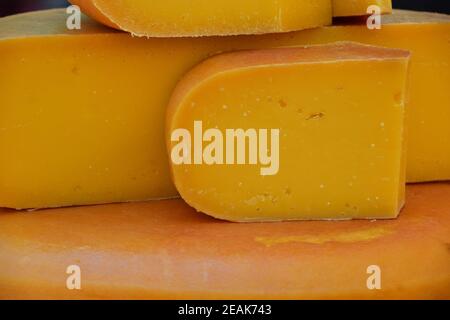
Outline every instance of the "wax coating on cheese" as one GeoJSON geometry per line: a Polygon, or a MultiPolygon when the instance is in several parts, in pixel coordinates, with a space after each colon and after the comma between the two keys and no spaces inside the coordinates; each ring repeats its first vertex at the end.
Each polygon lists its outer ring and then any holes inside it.
{"type": "Polygon", "coordinates": [[[404,132],[409,52],[348,43],[318,46],[247,51],[219,55],[204,62],[189,72],[180,82],[175,90],[168,108],[166,137],[174,182],[183,199],[196,209],[218,218],[234,221],[259,221],[372,218],[396,218],[404,202],[406,136],[404,132]],[[186,136],[178,135],[179,130],[186,130],[186,136]]]}
{"type": "Polygon", "coordinates": [[[406,207],[399,219],[386,221],[300,222],[261,224],[242,224],[226,223],[198,213],[180,200],[174,200],[45,210],[23,214],[0,209],[0,299],[255,299],[450,299],[450,257],[449,253],[450,231],[450,185],[443,183],[408,186],[406,207]],[[68,290],[66,286],[68,275],[66,271],[71,264],[81,267],[81,290],[68,290]],[[368,290],[367,281],[372,274],[367,273],[368,266],[378,266],[381,270],[381,290],[368,290]]]}
{"type": "Polygon", "coordinates": [[[201,36],[255,34],[285,32],[306,29],[331,24],[332,12],[332,6],[330,0],[285,0],[281,1],[273,0],[179,0],[154,1],[140,0],[125,0],[121,1],[99,0],[70,0],[74,4],[79,5],[85,13],[107,25],[130,32],[137,36],[158,37],[176,37],[185,36],[196,37],[201,36]]]}

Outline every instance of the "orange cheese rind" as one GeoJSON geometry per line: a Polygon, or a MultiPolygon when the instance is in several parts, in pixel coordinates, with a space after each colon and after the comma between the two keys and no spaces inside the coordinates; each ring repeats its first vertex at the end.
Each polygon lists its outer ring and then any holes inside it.
{"type": "Polygon", "coordinates": [[[0,211],[0,299],[450,299],[450,183],[411,185],[407,191],[407,205],[399,219],[383,221],[301,222],[261,224],[238,224],[222,222],[196,212],[180,200],[108,205],[45,210],[22,214],[7,210],[0,211]],[[65,283],[70,275],[65,272],[70,264],[81,267],[81,290],[68,290],[65,283]],[[371,275],[367,271],[370,266],[379,266],[381,271],[381,289],[369,290],[366,283],[371,275]]]}

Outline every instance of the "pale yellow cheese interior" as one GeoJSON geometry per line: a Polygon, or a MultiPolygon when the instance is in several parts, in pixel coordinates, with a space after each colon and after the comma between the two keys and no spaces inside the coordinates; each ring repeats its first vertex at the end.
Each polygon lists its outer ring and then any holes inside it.
{"type": "Polygon", "coordinates": [[[409,52],[348,43],[333,45],[240,52],[221,55],[206,61],[189,72],[176,88],[168,109],[166,138],[172,162],[172,173],[175,184],[183,199],[198,210],[218,218],[235,221],[260,221],[370,218],[396,218],[404,202],[405,174],[405,116],[409,52]],[[174,135],[180,129],[186,129],[189,135],[174,135]],[[193,127],[200,122],[202,130],[193,127]],[[242,130],[240,138],[236,130],[242,130]],[[183,157],[182,163],[177,156],[183,157]]]}

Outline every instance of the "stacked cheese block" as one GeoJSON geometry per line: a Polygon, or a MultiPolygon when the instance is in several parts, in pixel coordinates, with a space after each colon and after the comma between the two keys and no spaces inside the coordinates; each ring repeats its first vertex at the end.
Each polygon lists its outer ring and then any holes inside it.
{"type": "Polygon", "coordinates": [[[441,181],[450,180],[450,16],[437,14],[391,10],[391,1],[289,0],[147,1],[73,0],[90,18],[83,16],[80,30],[67,30],[65,9],[24,14],[0,19],[0,208],[0,261],[0,298],[450,298],[450,184],[441,181]],[[77,264],[82,270],[82,290],[66,289],[66,267],[77,264]],[[381,29],[371,30],[360,17],[367,15],[367,8],[375,3],[383,14],[381,29]],[[370,266],[377,266],[383,274],[382,287],[371,291],[367,281],[370,266]],[[283,222],[289,220],[354,220],[358,221],[283,222]],[[281,222],[242,224],[226,222],[281,222]]]}

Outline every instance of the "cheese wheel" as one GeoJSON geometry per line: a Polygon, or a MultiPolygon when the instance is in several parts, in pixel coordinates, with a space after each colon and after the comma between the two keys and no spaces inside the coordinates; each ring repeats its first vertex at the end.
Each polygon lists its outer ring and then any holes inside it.
{"type": "Polygon", "coordinates": [[[332,16],[332,5],[330,0],[285,0],[281,1],[271,0],[213,0],[182,0],[148,1],[124,0],[120,1],[102,0],[71,0],[70,2],[81,7],[84,12],[98,21],[112,27],[126,31],[138,36],[157,37],[190,37],[220,35],[256,34],[286,32],[311,28],[331,24],[332,16]]]}
{"type": "Polygon", "coordinates": [[[450,298],[450,183],[409,186],[407,192],[408,203],[399,219],[386,221],[302,222],[256,224],[239,224],[222,222],[196,212],[180,200],[174,200],[47,210],[25,213],[2,209],[0,215],[0,299],[168,299],[212,299],[216,298],[251,299],[255,298],[270,299],[348,299],[377,299],[450,298]],[[79,275],[81,289],[70,290],[72,277],[79,275]],[[382,289],[373,289],[372,285],[380,284],[382,289]]]}

